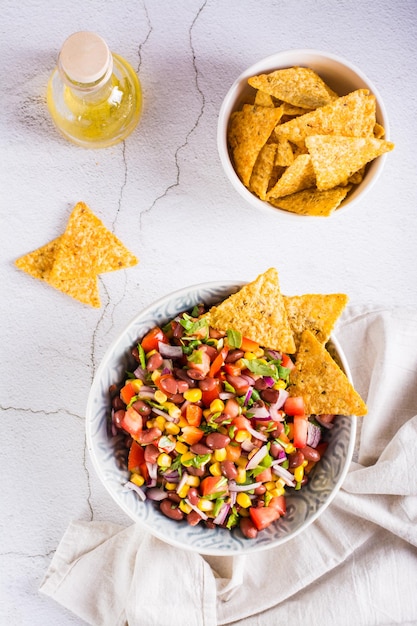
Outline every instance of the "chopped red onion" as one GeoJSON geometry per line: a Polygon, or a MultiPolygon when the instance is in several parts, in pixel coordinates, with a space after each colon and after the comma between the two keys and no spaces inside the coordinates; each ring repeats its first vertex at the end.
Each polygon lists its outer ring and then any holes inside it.
{"type": "Polygon", "coordinates": [[[289,471],[279,465],[274,465],[272,469],[272,471],[276,474],[281,478],[282,478],[287,485],[293,487],[295,486],[294,477],[289,471]]]}
{"type": "Polygon", "coordinates": [[[246,439],[241,443],[241,447],[245,452],[249,452],[255,448],[256,447],[254,443],[253,443],[250,438],[246,439]]]}
{"type": "Polygon", "coordinates": [[[149,476],[152,479],[156,479],[157,477],[157,473],[158,467],[156,463],[145,462],[148,470],[149,476]]]}
{"type": "Polygon", "coordinates": [[[246,465],[246,469],[248,470],[256,468],[261,462],[268,453],[268,449],[266,445],[265,445],[260,448],[253,455],[248,461],[246,465]]]}
{"type": "Polygon", "coordinates": [[[144,369],[140,366],[138,366],[134,371],[133,373],[136,379],[140,379],[140,380],[144,381],[146,377],[146,373],[144,369]]]}
{"type": "Polygon", "coordinates": [[[142,501],[145,501],[147,496],[146,495],[144,490],[130,481],[126,482],[128,483],[125,483],[124,487],[133,491],[137,494],[142,501]]]}
{"type": "Polygon", "coordinates": [[[183,472],[182,476],[180,480],[176,489],[177,494],[185,485],[187,483],[188,477],[189,476],[187,472],[183,472]]]}
{"type": "Polygon", "coordinates": [[[277,402],[276,401],[275,406],[277,409],[281,409],[289,395],[289,392],[285,389],[279,389],[279,394],[277,402]]]}
{"type": "Polygon", "coordinates": [[[249,385],[253,386],[255,383],[255,379],[251,376],[247,374],[242,374],[241,372],[240,377],[240,378],[244,379],[249,385]]]}
{"type": "Polygon", "coordinates": [[[268,410],[265,406],[259,406],[250,409],[251,416],[255,418],[256,419],[270,419],[270,414],[268,410]]]}
{"type": "Polygon", "coordinates": [[[245,396],[244,402],[244,406],[248,406],[247,405],[251,397],[253,392],[253,388],[251,387],[249,387],[247,392],[245,396]]]}
{"type": "Polygon", "coordinates": [[[168,497],[168,493],[163,489],[158,487],[153,487],[146,490],[146,497],[151,500],[156,501],[160,501],[167,498],[168,497]]]}
{"type": "Polygon", "coordinates": [[[153,412],[163,417],[168,421],[176,423],[179,421],[179,417],[173,417],[171,416],[167,413],[166,412],[156,408],[157,407],[152,407],[152,412],[153,412]]]}
{"type": "Polygon", "coordinates": [[[308,420],[307,427],[307,442],[306,440],[307,445],[313,448],[316,448],[320,441],[321,437],[321,431],[320,427],[313,423],[308,420]]]}
{"type": "Polygon", "coordinates": [[[188,498],[185,498],[185,502],[190,506],[192,510],[199,514],[200,516],[203,520],[207,520],[208,518],[208,516],[196,506],[192,504],[188,498]]]}
{"type": "Polygon", "coordinates": [[[274,379],[273,378],[268,376],[264,376],[263,379],[268,387],[272,387],[275,383],[274,379]]]}
{"type": "Polygon", "coordinates": [[[279,465],[285,461],[287,457],[286,456],[284,452],[284,455],[273,460],[271,464],[271,467],[273,467],[277,465],[279,465]]]}
{"type": "Polygon", "coordinates": [[[180,358],[183,356],[183,352],[182,347],[161,342],[158,342],[158,350],[162,357],[175,359],[176,358],[180,358]]]}
{"type": "Polygon", "coordinates": [[[268,438],[267,437],[264,433],[260,432],[249,426],[247,426],[247,429],[250,434],[254,437],[262,441],[267,441],[268,438]]]}
{"type": "Polygon", "coordinates": [[[229,481],[229,490],[231,493],[236,492],[243,492],[253,490],[260,486],[263,483],[259,482],[255,482],[250,484],[243,485],[239,485],[234,481],[230,480],[232,481],[229,481]]]}
{"type": "Polygon", "coordinates": [[[213,519],[213,523],[219,525],[223,524],[225,521],[229,512],[230,508],[230,504],[226,503],[224,503],[221,508],[217,516],[213,519]]]}
{"type": "Polygon", "coordinates": [[[220,392],[219,394],[219,398],[222,400],[227,400],[235,397],[235,394],[231,392],[220,392]]]}

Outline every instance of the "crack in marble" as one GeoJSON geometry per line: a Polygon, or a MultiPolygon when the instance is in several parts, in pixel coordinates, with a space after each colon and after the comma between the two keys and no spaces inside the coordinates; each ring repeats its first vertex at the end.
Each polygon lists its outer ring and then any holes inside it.
{"type": "Polygon", "coordinates": [[[37,409],[33,409],[29,407],[7,406],[0,405],[0,411],[14,411],[24,413],[29,413],[35,415],[43,415],[48,416],[59,415],[64,413],[81,421],[85,420],[85,417],[72,412],[66,409],[59,409],[51,411],[37,409]]]}
{"type": "Polygon", "coordinates": [[[176,176],[174,182],[167,186],[165,190],[158,196],[154,200],[148,208],[141,212],[139,219],[139,227],[141,230],[142,224],[142,218],[146,215],[151,212],[157,203],[168,195],[171,190],[179,186],[180,182],[180,171],[179,158],[180,152],[188,146],[189,139],[198,127],[200,120],[204,114],[205,108],[205,96],[199,85],[199,73],[197,64],[195,48],[194,49],[192,32],[195,25],[207,3],[207,0],[205,0],[198,10],[194,18],[191,23],[189,30],[189,43],[192,56],[192,64],[194,71],[194,77],[196,90],[201,98],[201,106],[193,125],[186,134],[184,142],[175,150],[174,157],[174,162],[176,170],[176,176]]]}

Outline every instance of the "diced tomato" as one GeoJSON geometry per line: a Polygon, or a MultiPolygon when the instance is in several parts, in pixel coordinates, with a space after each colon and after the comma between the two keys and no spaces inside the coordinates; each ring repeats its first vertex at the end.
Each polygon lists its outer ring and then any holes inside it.
{"type": "Polygon", "coordinates": [[[254,352],[258,350],[260,345],[256,342],[248,338],[244,337],[242,337],[242,342],[240,348],[242,350],[245,352],[254,352]]]}
{"type": "Polygon", "coordinates": [[[202,402],[204,406],[209,407],[212,401],[218,398],[220,394],[221,388],[221,381],[217,378],[215,378],[213,388],[209,390],[202,391],[202,402]]]}
{"type": "Polygon", "coordinates": [[[218,493],[228,493],[227,480],[224,476],[208,476],[201,481],[199,488],[200,492],[202,496],[206,496],[218,493]]]}
{"type": "Polygon", "coordinates": [[[249,510],[250,516],[254,524],[258,531],[264,530],[266,528],[280,517],[279,512],[274,508],[269,506],[267,507],[258,507],[260,508],[250,507],[249,510]]]}
{"type": "Polygon", "coordinates": [[[133,441],[130,448],[129,452],[128,461],[128,470],[132,472],[139,473],[147,480],[149,476],[149,472],[145,461],[144,454],[144,448],[135,441],[133,441]]]}
{"type": "Polygon", "coordinates": [[[226,446],[226,460],[232,461],[235,462],[240,458],[241,454],[242,451],[240,446],[238,445],[230,445],[230,444],[226,446]]]}
{"type": "Polygon", "coordinates": [[[272,479],[272,473],[271,468],[265,468],[262,472],[256,475],[255,478],[256,482],[262,482],[262,483],[271,481],[272,479]]]}
{"type": "Polygon", "coordinates": [[[142,417],[133,407],[129,407],[126,411],[124,416],[121,422],[121,426],[125,431],[129,433],[133,436],[137,436],[142,430],[143,426],[143,421],[142,417]]]}
{"type": "Polygon", "coordinates": [[[277,496],[272,498],[270,501],[268,506],[274,508],[279,514],[281,516],[285,515],[286,511],[286,499],[284,495],[280,495],[282,496],[277,496]]]}
{"type": "Polygon", "coordinates": [[[236,376],[228,374],[226,377],[229,384],[234,388],[237,395],[242,395],[246,394],[249,388],[249,384],[246,379],[240,376],[236,376]]]}
{"type": "Polygon", "coordinates": [[[120,392],[120,396],[123,402],[127,405],[129,404],[131,400],[137,393],[136,389],[135,388],[131,382],[127,382],[121,389],[120,392]]]}
{"type": "Polygon", "coordinates": [[[293,422],[293,445],[297,448],[304,448],[307,442],[308,422],[306,416],[294,415],[293,422]]]}
{"type": "Polygon", "coordinates": [[[232,423],[239,430],[247,430],[249,426],[250,427],[251,427],[251,423],[249,419],[242,415],[233,418],[232,423]]]}
{"type": "Polygon", "coordinates": [[[211,365],[210,358],[203,345],[192,353],[191,358],[192,360],[188,359],[188,365],[190,369],[193,369],[198,371],[205,376],[209,374],[209,372],[211,365]],[[194,362],[193,358],[198,355],[198,359],[194,362]]]}
{"type": "Polygon", "coordinates": [[[201,440],[205,433],[197,427],[189,425],[190,426],[184,426],[181,430],[181,440],[188,444],[188,445],[192,445],[196,443],[201,440]]]}
{"type": "Polygon", "coordinates": [[[186,406],[186,412],[185,416],[187,421],[190,426],[194,426],[198,427],[200,425],[202,418],[202,409],[199,405],[191,403],[186,406]]]}
{"type": "Polygon", "coordinates": [[[213,361],[210,367],[209,372],[209,376],[211,377],[215,377],[215,376],[221,368],[223,365],[227,356],[229,350],[228,346],[221,349],[221,350],[217,355],[213,361]]]}
{"type": "Polygon", "coordinates": [[[283,409],[286,414],[291,416],[300,415],[305,415],[304,399],[300,396],[295,396],[293,397],[288,397],[283,405],[283,409]]]}
{"type": "Polygon", "coordinates": [[[233,376],[239,376],[241,373],[241,367],[235,363],[226,363],[224,366],[224,371],[228,374],[232,375],[233,376]]]}
{"type": "Polygon", "coordinates": [[[282,366],[291,370],[294,369],[295,365],[291,358],[287,355],[288,354],[283,353],[281,359],[281,364],[282,366]]]}
{"type": "Polygon", "coordinates": [[[160,342],[165,343],[169,343],[168,337],[165,334],[160,327],[155,327],[149,331],[145,336],[140,343],[145,353],[158,348],[158,343],[160,342]]]}

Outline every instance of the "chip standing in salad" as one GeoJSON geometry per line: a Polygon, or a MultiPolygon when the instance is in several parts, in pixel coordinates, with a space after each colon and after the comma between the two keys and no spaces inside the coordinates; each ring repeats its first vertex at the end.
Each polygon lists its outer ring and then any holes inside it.
{"type": "Polygon", "coordinates": [[[319,295],[298,299],[283,297],[280,291],[277,270],[271,268],[221,303],[207,310],[203,303],[178,315],[166,324],[150,329],[132,349],[134,367],[124,380],[112,385],[109,433],[118,444],[117,457],[130,473],[126,487],[135,491],[142,500],[148,499],[159,505],[161,513],[171,519],[192,525],[203,524],[210,528],[238,529],[249,540],[287,513],[285,495],[288,489],[300,490],[308,481],[310,473],[325,452],[326,442],[323,433],[332,426],[336,411],[330,410],[333,406],[366,414],[366,406],[342,371],[327,352],[324,342],[347,300],[340,293],[331,298],[323,296],[321,309],[319,295]],[[311,364],[316,372],[318,361],[323,361],[319,413],[313,413],[315,393],[314,380],[309,371],[309,351],[315,354],[311,364]],[[290,322],[296,319],[297,344],[301,357],[299,362],[290,322]],[[271,340],[272,347],[263,346],[252,333],[271,340]],[[302,313],[303,307],[310,311],[303,330],[302,313]],[[279,342],[293,350],[292,355],[284,351],[279,342]],[[315,332],[321,324],[323,333],[315,332]],[[298,302],[301,311],[294,311],[298,302]],[[271,329],[272,311],[274,323],[271,329]],[[344,398],[340,405],[340,393],[344,398]]]}

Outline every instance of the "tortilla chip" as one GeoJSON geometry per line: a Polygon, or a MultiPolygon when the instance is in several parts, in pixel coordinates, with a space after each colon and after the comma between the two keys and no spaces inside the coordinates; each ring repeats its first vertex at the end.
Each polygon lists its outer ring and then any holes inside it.
{"type": "Polygon", "coordinates": [[[330,103],[334,99],[338,97],[312,69],[303,67],[291,67],[274,71],[268,74],[263,74],[249,78],[248,82],[251,86],[285,102],[304,109],[314,109],[330,103]]]}
{"type": "Polygon", "coordinates": [[[339,293],[337,294],[306,294],[299,296],[283,296],[289,322],[293,331],[296,348],[299,345],[303,331],[307,329],[310,330],[320,343],[325,344],[328,340],[337,320],[346,306],[348,301],[347,295],[339,293]]]}
{"type": "Polygon", "coordinates": [[[27,273],[33,277],[41,280],[48,281],[49,275],[52,269],[55,258],[56,251],[59,245],[60,237],[59,237],[30,253],[18,258],[15,262],[16,267],[27,273]]]}
{"type": "Polygon", "coordinates": [[[385,130],[383,126],[378,123],[376,123],[373,130],[373,134],[375,138],[383,138],[385,135],[385,130]]]}
{"type": "Polygon", "coordinates": [[[294,160],[294,155],[292,147],[290,142],[286,139],[282,139],[277,141],[277,150],[275,160],[275,165],[282,166],[286,167],[292,164],[294,160]]]}
{"type": "Polygon", "coordinates": [[[260,106],[273,107],[275,106],[273,98],[268,94],[259,90],[256,91],[255,97],[254,104],[260,106]]]}
{"type": "Polygon", "coordinates": [[[367,414],[367,406],[353,387],[346,375],[332,358],[326,349],[309,330],[305,330],[302,335],[300,345],[298,350],[294,369],[290,372],[290,385],[288,389],[290,396],[303,396],[306,415],[317,414],[353,415],[362,416],[367,414]]]}
{"type": "Polygon", "coordinates": [[[310,154],[305,154],[297,157],[289,167],[288,167],[272,189],[268,193],[267,199],[278,198],[296,193],[304,189],[314,187],[316,182],[316,176],[312,164],[310,154]]]}
{"type": "Polygon", "coordinates": [[[240,111],[234,112],[231,117],[231,122],[228,131],[228,141],[233,153],[233,157],[237,174],[245,185],[248,186],[254,165],[262,148],[266,143],[273,129],[279,120],[282,114],[280,108],[263,107],[247,105],[240,111]]]}
{"type": "Polygon", "coordinates": [[[250,191],[254,192],[260,199],[265,200],[271,175],[274,167],[277,144],[266,144],[261,150],[254,166],[250,180],[249,187],[250,191]]]}
{"type": "Polygon", "coordinates": [[[394,147],[393,143],[384,140],[371,137],[355,137],[314,135],[306,138],[306,145],[310,153],[317,180],[317,188],[322,191],[334,188],[348,178],[366,164],[384,153],[391,151],[394,147]]]}
{"type": "Polygon", "coordinates": [[[352,186],[346,186],[344,187],[338,187],[325,191],[319,191],[315,188],[311,189],[307,189],[281,198],[270,198],[269,201],[272,205],[288,211],[302,215],[306,215],[327,217],[337,208],[347,195],[352,186]]]}
{"type": "Polygon", "coordinates": [[[372,134],[376,121],[376,101],[374,96],[369,94],[367,89],[360,89],[338,98],[331,103],[316,110],[297,117],[283,124],[277,126],[274,133],[278,138],[287,139],[297,144],[304,141],[307,136],[314,135],[341,135],[355,137],[367,136],[372,134]]]}
{"type": "Polygon", "coordinates": [[[242,287],[237,293],[233,294],[220,304],[211,308],[206,315],[209,323],[212,327],[220,331],[235,330],[263,346],[291,354],[296,350],[292,331],[288,321],[285,305],[280,289],[277,269],[271,268],[257,277],[254,281],[242,287]]]}

